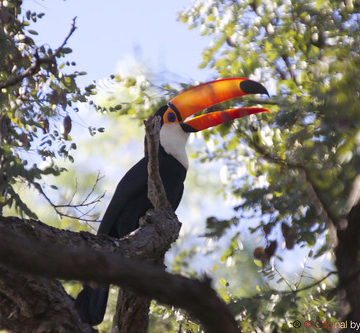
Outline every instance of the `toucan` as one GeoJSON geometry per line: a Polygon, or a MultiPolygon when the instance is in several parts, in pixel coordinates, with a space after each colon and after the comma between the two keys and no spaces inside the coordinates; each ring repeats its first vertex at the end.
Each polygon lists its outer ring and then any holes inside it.
{"type": "MultiPolygon", "coordinates": [[[[183,194],[185,179],[188,167],[188,161],[185,148],[190,133],[200,131],[237,118],[268,111],[267,109],[255,107],[245,107],[212,112],[190,117],[209,107],[228,100],[250,94],[268,94],[267,90],[258,82],[245,78],[227,78],[204,83],[189,89],[172,98],[167,105],[160,108],[155,114],[161,117],[160,144],[158,155],[160,175],[170,204],[175,211],[179,204],[183,194]]],[[[145,147],[145,156],[126,173],[119,183],[104,215],[98,230],[98,234],[103,234],[118,238],[124,237],[139,227],[139,220],[152,206],[147,196],[147,187],[148,173],[147,169],[148,159],[145,147]]],[[[95,288],[85,285],[75,301],[75,305],[79,312],[82,321],[94,325],[101,323],[105,313],[109,289],[108,286],[95,288]]]]}

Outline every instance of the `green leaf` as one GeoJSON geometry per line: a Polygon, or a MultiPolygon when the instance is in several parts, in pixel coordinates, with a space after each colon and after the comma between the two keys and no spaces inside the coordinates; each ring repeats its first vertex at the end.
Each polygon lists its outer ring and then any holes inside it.
{"type": "Polygon", "coordinates": [[[63,47],[61,50],[62,53],[67,54],[71,53],[72,51],[72,49],[68,47],[63,47]]]}

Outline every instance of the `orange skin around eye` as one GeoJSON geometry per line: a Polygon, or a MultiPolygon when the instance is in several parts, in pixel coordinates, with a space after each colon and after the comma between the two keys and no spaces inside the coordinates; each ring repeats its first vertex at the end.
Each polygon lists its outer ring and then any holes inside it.
{"type": "Polygon", "coordinates": [[[168,108],[165,112],[163,116],[163,123],[166,124],[170,124],[177,123],[179,122],[177,117],[175,113],[172,109],[168,108]],[[168,116],[169,114],[173,113],[175,117],[175,121],[169,121],[168,116]]]}

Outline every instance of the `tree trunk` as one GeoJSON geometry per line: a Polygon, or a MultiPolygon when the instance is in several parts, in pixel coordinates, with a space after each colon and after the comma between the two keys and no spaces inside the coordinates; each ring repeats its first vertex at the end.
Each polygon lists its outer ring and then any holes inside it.
{"type": "Polygon", "coordinates": [[[149,313],[150,299],[141,297],[135,294],[134,292],[125,290],[126,289],[120,289],[116,308],[116,312],[114,317],[112,330],[111,333],[131,333],[135,332],[140,333],[145,333],[148,331],[149,317],[149,313]]]}
{"type": "Polygon", "coordinates": [[[338,270],[339,282],[339,287],[342,293],[341,298],[341,306],[343,319],[350,321],[360,322],[360,281],[359,277],[360,267],[360,205],[359,203],[353,207],[347,217],[347,224],[345,221],[343,228],[339,229],[337,233],[338,237],[338,244],[335,252],[336,256],[336,260],[335,262],[338,270]]]}
{"type": "Polygon", "coordinates": [[[68,332],[89,333],[94,331],[89,325],[82,323],[74,306],[73,299],[67,294],[59,281],[40,277],[36,277],[16,271],[0,266],[0,329],[5,329],[14,332],[24,333],[57,332],[68,332]]]}

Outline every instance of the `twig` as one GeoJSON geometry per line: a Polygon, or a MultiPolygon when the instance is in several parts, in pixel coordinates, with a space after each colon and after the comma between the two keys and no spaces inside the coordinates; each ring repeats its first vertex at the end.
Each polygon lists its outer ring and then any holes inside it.
{"type": "Polygon", "coordinates": [[[289,61],[289,57],[284,55],[283,54],[282,58],[285,63],[291,78],[296,85],[298,85],[296,78],[296,77],[293,72],[291,68],[291,65],[289,61]]]}
{"type": "MultiPolygon", "coordinates": [[[[287,284],[290,290],[279,290],[273,289],[267,290],[263,293],[261,294],[253,295],[252,298],[261,299],[266,295],[269,294],[276,294],[284,296],[292,295],[296,295],[299,293],[307,290],[317,286],[327,279],[332,275],[338,274],[338,272],[336,271],[331,271],[323,277],[310,284],[298,289],[294,289],[289,285],[284,277],[277,271],[277,272],[284,280],[287,284]]],[[[352,274],[352,278],[356,278],[357,275],[360,271],[358,271],[357,274],[352,274]]],[[[339,289],[340,286],[337,287],[333,289],[339,289]]]]}
{"type": "Polygon", "coordinates": [[[304,287],[299,289],[297,289],[294,291],[292,291],[292,293],[296,293],[304,291],[312,288],[320,284],[325,280],[331,276],[332,275],[337,274],[337,271],[330,271],[329,273],[319,280],[315,281],[315,282],[304,287]]]}
{"type": "Polygon", "coordinates": [[[267,152],[264,148],[255,142],[251,142],[254,149],[259,153],[268,161],[291,169],[296,169],[300,172],[304,179],[307,185],[307,191],[313,200],[313,203],[316,209],[319,216],[322,216],[329,226],[337,227],[338,223],[337,217],[333,214],[328,206],[321,196],[320,191],[316,186],[312,179],[308,170],[305,166],[300,163],[295,163],[281,158],[277,156],[272,153],[267,152]]]}
{"type": "Polygon", "coordinates": [[[77,17],[74,17],[73,20],[71,27],[71,28],[68,34],[61,45],[55,51],[54,56],[56,57],[61,51],[64,46],[65,46],[69,39],[76,29],[76,21],[77,17]]]}
{"type": "Polygon", "coordinates": [[[89,213],[93,210],[95,205],[104,197],[105,193],[101,194],[96,198],[88,202],[86,202],[90,196],[90,195],[94,193],[96,185],[101,178],[98,173],[98,175],[92,188],[89,193],[83,201],[78,204],[71,204],[72,200],[75,195],[75,193],[68,204],[55,204],[45,192],[42,187],[39,183],[33,183],[34,186],[45,199],[53,208],[58,215],[62,218],[65,217],[76,220],[79,220],[86,223],[90,228],[95,229],[87,223],[92,222],[101,222],[101,220],[93,218],[84,218],[84,216],[90,216],[89,213]],[[61,211],[61,208],[71,208],[75,210],[81,214],[79,216],[73,215],[68,214],[61,211]],[[85,213],[79,209],[83,207],[88,207],[93,206],[85,213]]]}
{"type": "Polygon", "coordinates": [[[301,272],[299,280],[295,283],[295,288],[297,289],[298,287],[301,283],[304,277],[306,277],[305,274],[305,270],[307,266],[306,265],[307,260],[308,262],[309,257],[307,256],[305,261],[304,266],[301,272]]]}
{"type": "Polygon", "coordinates": [[[276,267],[275,265],[274,268],[277,273],[285,283],[292,292],[294,292],[294,291],[291,286],[289,282],[287,280],[280,272],[276,267]]]}
{"type": "Polygon", "coordinates": [[[61,45],[55,51],[53,55],[41,58],[39,57],[37,49],[35,49],[35,55],[34,53],[35,60],[29,67],[20,74],[11,78],[4,82],[0,82],[0,89],[9,87],[17,84],[25,78],[33,75],[39,71],[41,64],[50,63],[55,63],[55,59],[59,54],[73,33],[76,29],[75,23],[76,21],[76,16],[73,20],[71,28],[68,34],[61,45]]]}

